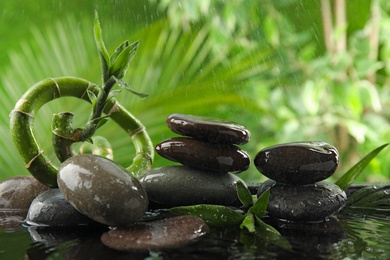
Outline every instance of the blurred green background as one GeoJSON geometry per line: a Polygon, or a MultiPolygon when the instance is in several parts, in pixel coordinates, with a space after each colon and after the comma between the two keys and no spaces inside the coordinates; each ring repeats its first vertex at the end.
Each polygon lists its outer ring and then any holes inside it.
{"type": "MultiPolygon", "coordinates": [[[[142,121],[155,144],[164,139],[175,136],[165,125],[165,118],[172,113],[183,113],[218,117],[245,125],[252,133],[251,142],[242,146],[253,158],[262,148],[279,143],[308,140],[327,141],[339,150],[341,164],[333,179],[337,178],[370,151],[390,140],[389,110],[390,94],[389,80],[390,66],[390,3],[386,0],[243,0],[221,1],[212,0],[190,1],[151,0],[147,1],[105,0],[87,1],[43,0],[35,1],[0,1],[0,132],[1,136],[0,163],[0,181],[13,175],[29,175],[10,138],[9,129],[9,113],[23,93],[36,82],[49,77],[70,76],[81,77],[100,84],[100,65],[92,33],[94,10],[98,10],[105,40],[109,53],[124,40],[140,41],[140,46],[124,79],[136,90],[150,95],[144,99],[122,92],[117,99],[142,121]]],[[[35,130],[39,144],[52,161],[56,161],[51,145],[51,119],[53,113],[68,111],[75,113],[75,126],[84,124],[89,114],[89,104],[79,100],[65,98],[43,106],[35,120],[35,130]]],[[[116,161],[125,166],[130,165],[134,151],[130,139],[112,121],[99,130],[98,134],[107,137],[112,144],[116,161]]],[[[387,148],[376,158],[359,178],[358,182],[378,182],[389,181],[390,175],[389,153],[387,148]]],[[[252,164],[249,170],[240,175],[248,182],[256,182],[264,180],[252,164]]],[[[155,167],[174,164],[156,155],[155,167]]]]}

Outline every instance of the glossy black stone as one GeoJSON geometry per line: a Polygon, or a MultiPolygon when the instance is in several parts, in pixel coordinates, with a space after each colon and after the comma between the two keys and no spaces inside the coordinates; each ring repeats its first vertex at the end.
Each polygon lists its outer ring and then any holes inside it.
{"type": "Polygon", "coordinates": [[[177,162],[198,169],[209,171],[224,173],[230,172],[233,173],[239,173],[248,169],[250,164],[250,159],[247,153],[234,145],[210,143],[190,138],[180,137],[177,137],[169,139],[160,142],[155,148],[156,152],[161,156],[169,160],[177,162]]]}
{"type": "Polygon", "coordinates": [[[232,122],[214,118],[199,116],[179,114],[172,114],[167,118],[166,123],[170,130],[180,135],[192,137],[210,142],[222,143],[235,144],[243,144],[248,142],[250,138],[250,132],[243,126],[232,122]]]}
{"type": "Polygon", "coordinates": [[[148,198],[146,192],[138,180],[133,177],[121,166],[106,158],[94,155],[86,154],[80,154],[72,157],[66,160],[61,166],[58,171],[58,176],[57,180],[59,188],[66,198],[78,211],[100,223],[113,226],[125,226],[130,225],[139,220],[144,214],[148,207],[148,198]]]}
{"type": "Polygon", "coordinates": [[[271,218],[277,218],[292,221],[321,221],[325,220],[330,216],[340,211],[345,206],[347,199],[346,193],[335,184],[327,182],[319,182],[314,184],[300,186],[296,186],[277,183],[270,189],[270,196],[267,210],[268,214],[271,218]]]}
{"type": "Polygon", "coordinates": [[[242,206],[237,196],[236,185],[237,181],[242,180],[237,176],[230,173],[224,174],[212,173],[183,166],[164,166],[166,167],[155,168],[146,172],[140,177],[140,181],[147,192],[149,199],[154,202],[171,207],[178,206],[201,204],[214,204],[234,206],[242,206]]]}
{"type": "Polygon", "coordinates": [[[83,215],[79,212],[67,201],[65,199],[63,195],[59,189],[51,189],[42,193],[35,198],[31,204],[27,214],[26,223],[33,226],[70,226],[85,225],[95,223],[97,223],[83,215]]]}
{"type": "Polygon", "coordinates": [[[335,147],[324,142],[297,142],[277,145],[266,148],[260,151],[253,160],[256,167],[261,173],[269,178],[281,183],[301,185],[314,183],[318,181],[324,180],[332,175],[335,171],[339,162],[339,157],[337,149],[335,147]]]}

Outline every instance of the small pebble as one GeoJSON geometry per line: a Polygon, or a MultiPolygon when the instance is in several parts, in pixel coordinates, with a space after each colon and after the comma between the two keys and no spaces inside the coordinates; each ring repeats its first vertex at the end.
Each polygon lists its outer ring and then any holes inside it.
{"type": "Polygon", "coordinates": [[[148,194],[149,199],[154,202],[171,207],[178,206],[201,204],[217,204],[231,206],[242,206],[237,196],[236,183],[241,179],[237,176],[231,173],[225,174],[218,174],[205,171],[199,170],[184,166],[163,166],[165,167],[155,168],[150,170],[141,175],[140,180],[148,194]]]}
{"type": "Polygon", "coordinates": [[[339,156],[336,148],[324,142],[297,142],[277,145],[266,148],[260,151],[256,156],[254,160],[254,163],[257,169],[264,175],[280,183],[300,185],[308,184],[312,184],[318,181],[324,180],[332,175],[335,171],[339,162],[339,156]]]}
{"type": "Polygon", "coordinates": [[[139,222],[128,228],[116,228],[104,233],[101,237],[102,243],[108,247],[116,250],[125,251],[157,251],[181,247],[195,242],[205,236],[209,231],[207,224],[200,218],[193,216],[176,216],[178,217],[167,218],[159,220],[147,222],[139,222]]]}
{"type": "Polygon", "coordinates": [[[27,214],[26,223],[33,226],[74,226],[92,224],[97,223],[83,215],[75,209],[73,207],[68,201],[66,201],[63,195],[59,189],[51,189],[42,193],[35,198],[31,204],[27,214]]]}
{"type": "Polygon", "coordinates": [[[248,169],[250,164],[250,157],[246,152],[234,145],[221,144],[217,144],[184,137],[174,137],[160,142],[155,148],[157,153],[161,156],[169,160],[198,169],[209,171],[225,173],[229,172],[234,173],[239,173],[248,169]]]}
{"type": "Polygon", "coordinates": [[[181,135],[203,140],[210,142],[220,143],[235,144],[243,144],[248,142],[250,138],[250,132],[243,126],[232,122],[214,118],[199,116],[179,114],[171,114],[166,121],[167,125],[171,131],[181,135]]]}
{"type": "Polygon", "coordinates": [[[60,189],[64,196],[79,212],[100,223],[112,226],[125,226],[130,225],[141,219],[148,207],[148,198],[144,189],[137,179],[133,177],[121,166],[106,158],[95,155],[85,154],[81,154],[72,157],[63,162],[58,171],[57,181],[60,189]]]}
{"type": "Polygon", "coordinates": [[[315,184],[300,186],[296,186],[277,183],[270,189],[270,196],[267,210],[268,214],[271,218],[277,218],[292,221],[321,221],[325,220],[330,216],[340,211],[345,206],[347,199],[346,193],[335,184],[328,182],[319,182],[315,184]]]}

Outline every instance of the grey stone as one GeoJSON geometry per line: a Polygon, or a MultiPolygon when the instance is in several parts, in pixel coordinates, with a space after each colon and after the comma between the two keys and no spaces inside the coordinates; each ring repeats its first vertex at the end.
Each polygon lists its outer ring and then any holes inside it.
{"type": "Polygon", "coordinates": [[[168,127],[174,132],[184,136],[188,136],[207,141],[212,142],[220,143],[239,144],[243,144],[248,142],[250,138],[250,133],[244,126],[228,121],[215,118],[206,117],[202,116],[186,115],[182,114],[171,114],[166,121],[168,127]]]}
{"type": "Polygon", "coordinates": [[[326,219],[330,216],[338,212],[345,206],[347,199],[346,193],[335,184],[327,182],[318,182],[318,183],[301,186],[296,186],[277,183],[270,189],[270,196],[267,210],[270,217],[273,218],[273,217],[291,221],[322,221],[326,219]]]}
{"type": "Polygon", "coordinates": [[[97,223],[83,215],[75,209],[71,205],[68,201],[66,201],[63,195],[59,189],[51,189],[42,193],[35,198],[31,204],[27,214],[26,223],[33,226],[70,226],[85,225],[95,223],[97,223]]]}
{"type": "Polygon", "coordinates": [[[339,162],[339,157],[337,149],[333,146],[324,142],[298,142],[294,143],[290,143],[277,145],[265,148],[258,153],[254,159],[254,163],[256,167],[261,173],[269,178],[281,183],[301,185],[306,184],[311,184],[325,179],[331,176],[335,171],[339,162]]]}
{"type": "Polygon", "coordinates": [[[223,144],[219,144],[201,141],[196,139],[181,137],[174,137],[160,142],[155,148],[158,154],[167,159],[195,168],[208,171],[225,173],[229,172],[234,173],[239,173],[248,169],[250,164],[250,159],[247,153],[234,145],[223,144]]]}
{"type": "Polygon", "coordinates": [[[176,216],[178,217],[166,218],[161,220],[139,223],[127,228],[117,228],[104,233],[101,237],[101,240],[103,244],[113,249],[123,251],[152,251],[169,249],[181,247],[196,242],[208,233],[209,229],[206,223],[200,218],[193,216],[176,216]]]}
{"type": "Polygon", "coordinates": [[[176,206],[202,204],[216,204],[236,206],[242,205],[238,200],[235,184],[241,179],[237,176],[230,173],[224,174],[212,173],[183,166],[166,166],[164,167],[156,168],[148,171],[140,177],[140,182],[145,188],[151,201],[168,206],[176,206]]]}
{"type": "Polygon", "coordinates": [[[5,180],[0,183],[0,209],[13,210],[23,210],[27,211],[32,201],[42,192],[49,189],[31,176],[16,176],[5,180]]]}
{"type": "Polygon", "coordinates": [[[59,169],[58,174],[58,186],[65,197],[78,211],[100,223],[113,226],[124,226],[133,224],[143,216],[148,207],[148,198],[146,193],[139,181],[133,177],[121,166],[106,158],[94,155],[85,154],[74,156],[66,160],[59,169]]]}

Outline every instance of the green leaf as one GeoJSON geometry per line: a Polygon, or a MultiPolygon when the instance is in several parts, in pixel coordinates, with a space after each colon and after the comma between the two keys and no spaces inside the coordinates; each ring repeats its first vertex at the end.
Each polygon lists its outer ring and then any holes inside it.
{"type": "Polygon", "coordinates": [[[179,215],[192,215],[197,216],[201,218],[207,222],[211,226],[218,227],[222,227],[241,224],[245,217],[245,216],[237,212],[230,208],[223,206],[219,205],[199,204],[200,205],[187,206],[183,206],[166,209],[170,212],[179,215]]]}
{"type": "Polygon", "coordinates": [[[268,205],[268,203],[270,195],[270,188],[263,192],[263,193],[258,199],[254,205],[249,209],[249,212],[253,213],[256,217],[260,218],[264,216],[266,213],[268,205]]]}
{"type": "Polygon", "coordinates": [[[129,42],[127,41],[124,42],[118,47],[116,49],[112,55],[111,55],[110,59],[110,63],[113,64],[119,55],[119,54],[123,52],[123,50],[127,48],[129,46],[129,42]]]}
{"type": "Polygon", "coordinates": [[[94,29],[94,33],[95,41],[99,54],[99,57],[101,62],[103,77],[103,81],[105,82],[109,77],[110,60],[109,55],[104,43],[102,36],[102,32],[97,11],[95,11],[94,29]]]}
{"type": "Polygon", "coordinates": [[[130,88],[126,82],[121,79],[119,79],[115,78],[116,82],[118,85],[119,86],[124,89],[142,98],[149,96],[148,95],[148,94],[137,92],[131,88],[130,88]]]}
{"type": "Polygon", "coordinates": [[[92,91],[88,90],[87,91],[87,92],[89,99],[90,100],[93,107],[94,107],[97,101],[97,96],[92,91]]]}
{"type": "Polygon", "coordinates": [[[250,233],[254,233],[256,231],[255,226],[255,222],[253,214],[250,213],[246,215],[244,219],[240,225],[240,227],[241,229],[246,228],[250,233]]]}
{"type": "Polygon", "coordinates": [[[119,53],[114,62],[109,69],[109,74],[110,76],[114,76],[119,79],[121,79],[124,77],[127,70],[130,62],[135,55],[136,52],[138,48],[139,43],[138,41],[128,46],[119,53]]]}
{"type": "Polygon", "coordinates": [[[247,187],[242,181],[238,181],[236,184],[237,194],[238,197],[241,202],[245,207],[249,207],[253,205],[253,201],[252,196],[250,191],[247,187]]]}
{"type": "Polygon", "coordinates": [[[113,90],[115,91],[111,91],[107,97],[107,98],[106,102],[115,97],[122,91],[119,90],[113,90]]]}
{"type": "Polygon", "coordinates": [[[350,187],[350,186],[361,173],[370,162],[380,151],[390,144],[388,143],[385,144],[375,149],[367,155],[342,176],[336,183],[341,189],[346,190],[350,187]]]}
{"type": "Polygon", "coordinates": [[[269,225],[264,222],[259,218],[255,216],[255,221],[256,235],[286,250],[292,251],[292,247],[289,241],[280,234],[275,228],[270,225],[269,225]]]}

